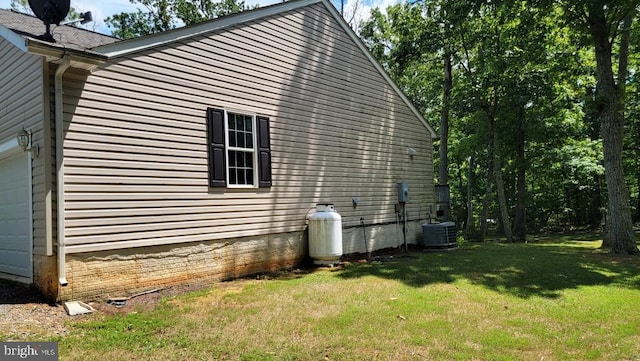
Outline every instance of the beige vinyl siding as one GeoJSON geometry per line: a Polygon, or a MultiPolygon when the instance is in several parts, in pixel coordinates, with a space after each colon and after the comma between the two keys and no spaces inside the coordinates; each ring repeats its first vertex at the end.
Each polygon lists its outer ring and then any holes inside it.
{"type": "MultiPolygon", "coordinates": [[[[42,69],[41,57],[27,54],[20,50],[4,39],[0,38],[0,64],[4,64],[0,69],[0,121],[2,125],[0,129],[0,143],[14,139],[23,126],[35,132],[42,131],[41,123],[43,110],[42,69]]],[[[42,134],[37,132],[33,137],[41,140],[42,134]]]]}
{"type": "Polygon", "coordinates": [[[65,139],[66,242],[68,252],[75,252],[254,236],[303,230],[308,216],[317,202],[334,201],[346,227],[359,226],[361,216],[367,224],[395,222],[396,182],[406,180],[410,185],[409,218],[425,219],[433,198],[432,146],[430,133],[320,3],[309,7],[113,60],[90,75],[72,71],[65,74],[65,120],[69,127],[65,139]],[[209,189],[206,136],[206,107],[216,107],[268,116],[270,120],[273,187],[266,189],[209,189]],[[416,148],[418,155],[412,159],[407,155],[408,147],[416,148]],[[359,197],[360,205],[352,207],[352,197],[359,197]]]}
{"type": "Polygon", "coordinates": [[[41,156],[32,160],[32,178],[34,255],[46,255],[45,208],[45,194],[48,188],[45,181],[45,164],[43,154],[44,131],[43,127],[44,107],[43,62],[41,57],[25,53],[4,39],[0,38],[0,102],[0,144],[16,137],[23,127],[32,133],[32,143],[40,145],[41,156]]]}

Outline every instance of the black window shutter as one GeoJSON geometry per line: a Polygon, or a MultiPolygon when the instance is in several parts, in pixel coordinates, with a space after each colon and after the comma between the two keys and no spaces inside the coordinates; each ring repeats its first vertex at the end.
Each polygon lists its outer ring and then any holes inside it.
{"type": "Polygon", "coordinates": [[[226,187],[227,183],[226,181],[225,144],[224,110],[221,109],[207,108],[207,124],[208,146],[209,168],[209,185],[212,187],[226,187]]]}
{"type": "Polygon", "coordinates": [[[263,188],[272,186],[271,154],[270,145],[270,141],[269,118],[259,116],[255,119],[257,120],[258,136],[258,163],[259,183],[259,187],[263,188]]]}

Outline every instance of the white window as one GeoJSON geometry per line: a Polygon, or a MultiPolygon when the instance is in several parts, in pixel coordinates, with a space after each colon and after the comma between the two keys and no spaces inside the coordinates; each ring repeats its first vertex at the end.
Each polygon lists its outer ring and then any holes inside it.
{"type": "Polygon", "coordinates": [[[256,131],[255,116],[253,115],[225,111],[226,151],[226,156],[228,187],[252,187],[257,186],[257,161],[255,145],[256,145],[256,131]]]}
{"type": "Polygon", "coordinates": [[[209,187],[249,188],[258,187],[267,188],[272,187],[271,155],[270,142],[270,123],[268,117],[214,108],[207,108],[207,130],[209,165],[209,187]]]}

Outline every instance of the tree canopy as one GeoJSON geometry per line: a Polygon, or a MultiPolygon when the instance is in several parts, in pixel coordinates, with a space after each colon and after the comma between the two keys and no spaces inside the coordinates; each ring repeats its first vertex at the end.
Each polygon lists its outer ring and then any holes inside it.
{"type": "Polygon", "coordinates": [[[637,71],[640,66],[637,49],[638,37],[638,1],[568,0],[557,2],[543,0],[499,1],[423,0],[416,2],[401,2],[384,10],[374,9],[369,20],[360,26],[362,40],[433,125],[439,124],[441,137],[436,145],[440,170],[438,178],[446,180],[452,189],[452,216],[463,228],[468,238],[483,240],[490,228],[487,219],[498,219],[499,231],[508,241],[524,241],[527,232],[575,227],[604,228],[606,246],[619,253],[638,253],[632,226],[632,214],[640,222],[640,174],[638,170],[639,136],[637,71]],[[450,76],[442,62],[450,61],[450,76]],[[450,111],[448,123],[442,121],[450,111]]]}
{"type": "Polygon", "coordinates": [[[141,5],[145,10],[139,8],[136,12],[123,12],[111,16],[105,19],[106,24],[112,29],[112,35],[122,39],[128,39],[173,29],[179,26],[185,26],[227,15],[240,12],[248,9],[243,0],[222,0],[218,2],[210,0],[129,0],[133,4],[141,5]]]}
{"type": "MultiPolygon", "coordinates": [[[[11,0],[10,5],[12,10],[27,14],[34,14],[30,7],[28,0],[11,0]]],[[[73,6],[71,6],[67,15],[66,20],[73,20],[80,19],[82,14],[80,10],[73,6]]],[[[74,26],[78,26],[78,24],[73,24],[74,26]]]]}

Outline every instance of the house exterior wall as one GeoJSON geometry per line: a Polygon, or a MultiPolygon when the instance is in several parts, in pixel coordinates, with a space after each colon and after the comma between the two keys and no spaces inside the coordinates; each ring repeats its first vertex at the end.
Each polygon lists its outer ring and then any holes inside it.
{"type": "Polygon", "coordinates": [[[419,223],[426,218],[433,201],[432,140],[429,132],[323,7],[322,3],[115,59],[90,74],[71,70],[65,72],[65,173],[67,276],[71,285],[61,289],[62,298],[102,294],[107,286],[90,282],[83,274],[92,263],[104,280],[112,275],[127,290],[171,283],[166,276],[147,283],[150,267],[122,267],[124,274],[109,268],[119,262],[92,262],[104,259],[143,259],[147,262],[168,258],[166,252],[180,254],[193,247],[206,249],[199,265],[185,268],[203,270],[188,277],[223,279],[225,274],[242,275],[271,267],[260,259],[270,252],[270,239],[282,251],[281,264],[292,264],[302,259],[306,251],[306,220],[318,202],[333,202],[343,218],[346,251],[364,251],[360,219],[364,220],[372,249],[397,245],[396,205],[396,181],[407,181],[411,189],[407,212],[411,222],[410,241],[419,235],[419,223]],[[273,185],[270,189],[217,189],[208,187],[206,125],[206,110],[209,106],[253,113],[270,117],[273,185]],[[235,265],[253,264],[258,266],[221,267],[229,262],[235,265]],[[408,157],[408,147],[416,149],[416,157],[408,157]],[[359,205],[352,206],[352,197],[359,197],[359,205]]]}
{"type": "Polygon", "coordinates": [[[43,93],[42,82],[42,62],[41,57],[28,54],[17,48],[12,44],[4,39],[0,38],[0,87],[0,144],[15,138],[23,127],[34,132],[34,141],[42,140],[43,93]]]}
{"type": "Polygon", "coordinates": [[[16,137],[23,127],[32,133],[32,143],[40,145],[40,155],[32,160],[33,239],[34,284],[42,289],[55,289],[55,285],[50,282],[51,277],[50,272],[55,269],[55,260],[47,255],[47,245],[46,226],[48,212],[45,200],[51,185],[45,180],[45,171],[51,166],[45,162],[47,152],[45,144],[50,144],[45,138],[47,132],[44,128],[45,118],[45,79],[44,60],[39,56],[29,54],[17,48],[7,40],[0,38],[0,95],[0,144],[16,137]]]}

